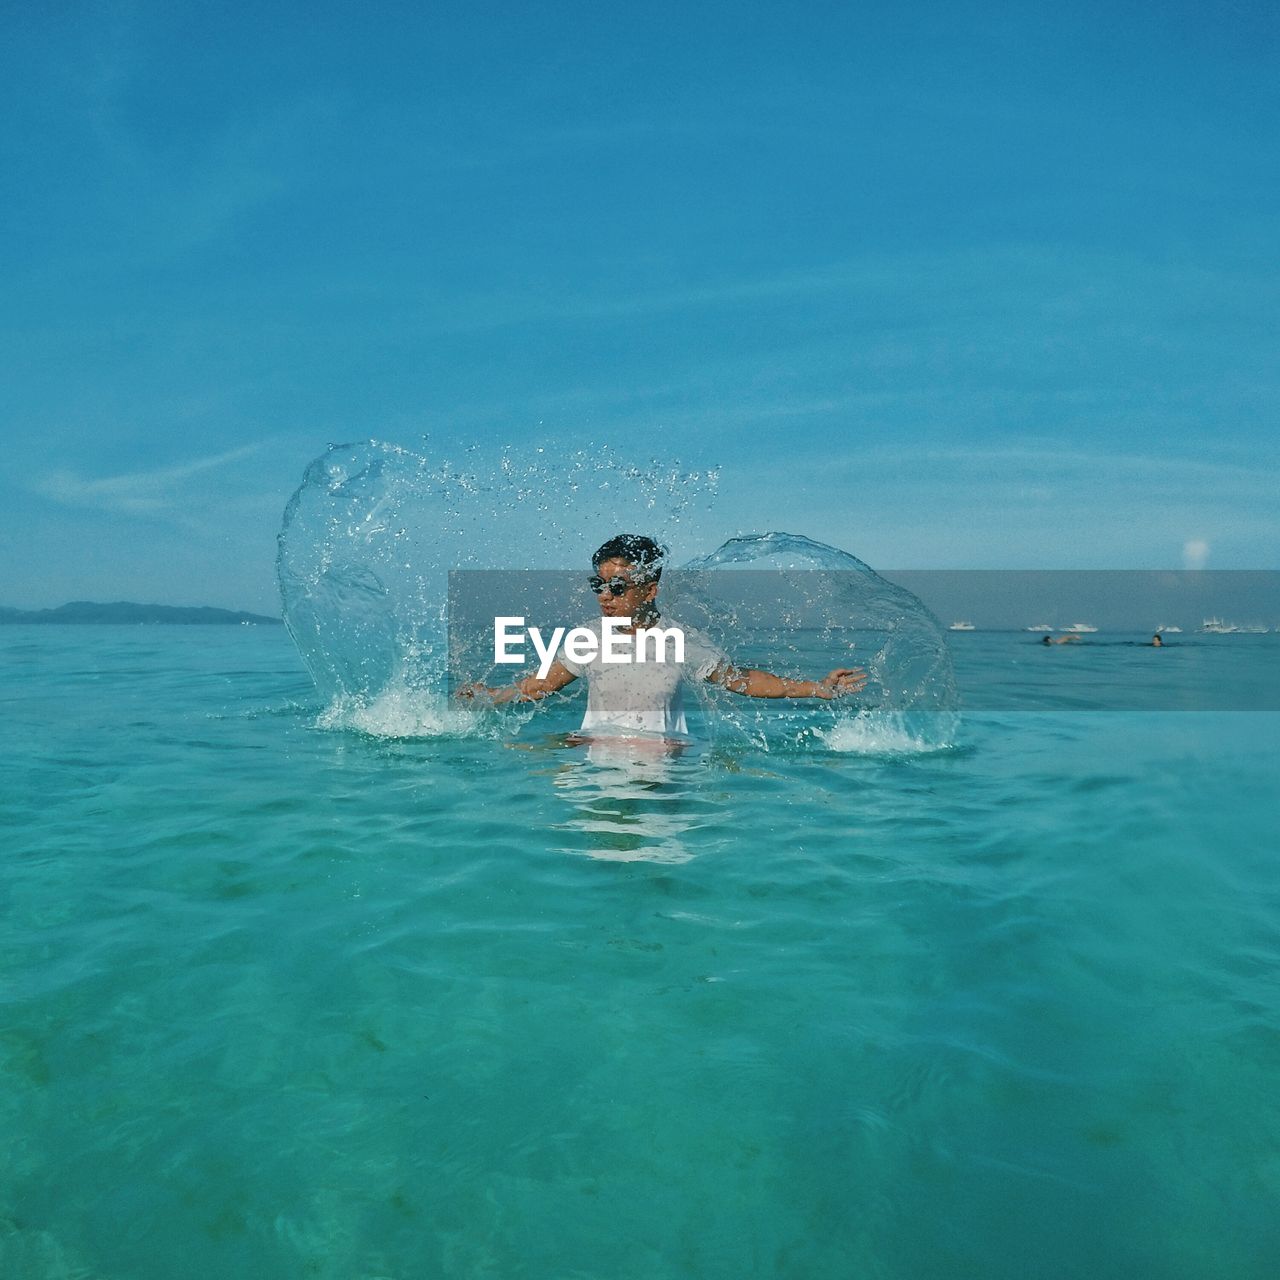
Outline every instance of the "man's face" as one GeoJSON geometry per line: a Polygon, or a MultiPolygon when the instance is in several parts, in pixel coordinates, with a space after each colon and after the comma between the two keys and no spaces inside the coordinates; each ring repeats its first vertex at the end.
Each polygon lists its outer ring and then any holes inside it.
{"type": "Polygon", "coordinates": [[[628,561],[616,558],[603,561],[595,573],[608,584],[611,580],[622,579],[629,585],[618,594],[614,594],[607,584],[599,594],[598,598],[602,614],[608,617],[635,617],[643,610],[643,606],[656,598],[658,587],[657,582],[637,583],[636,578],[640,575],[637,567],[628,561]]]}

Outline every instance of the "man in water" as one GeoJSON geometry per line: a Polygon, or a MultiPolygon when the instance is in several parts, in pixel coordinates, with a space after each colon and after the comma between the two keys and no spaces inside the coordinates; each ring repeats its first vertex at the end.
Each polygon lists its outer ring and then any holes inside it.
{"type": "MultiPolygon", "coordinates": [[[[840,667],[819,680],[789,679],[762,670],[735,666],[728,655],[695,630],[684,627],[684,661],[647,661],[604,662],[602,644],[598,645],[594,657],[582,662],[570,657],[563,646],[544,676],[528,675],[507,686],[495,689],[475,683],[459,690],[460,697],[486,696],[496,703],[540,700],[586,674],[589,700],[580,733],[606,728],[612,732],[687,735],[681,688],[684,676],[717,684],[736,694],[758,698],[813,698],[827,700],[856,693],[867,683],[864,670],[840,667]]],[[[603,544],[593,555],[590,584],[599,601],[601,616],[588,625],[598,641],[602,639],[602,618],[626,620],[614,642],[629,636],[633,655],[637,629],[653,628],[660,618],[657,596],[664,552],[651,537],[622,533],[603,544]]]]}

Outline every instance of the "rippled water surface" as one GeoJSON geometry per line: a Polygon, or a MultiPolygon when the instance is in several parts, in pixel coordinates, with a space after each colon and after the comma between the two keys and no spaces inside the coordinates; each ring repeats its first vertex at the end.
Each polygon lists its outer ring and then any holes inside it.
{"type": "MultiPolygon", "coordinates": [[[[509,738],[391,738],[317,728],[320,705],[283,628],[6,628],[0,634],[4,705],[3,1016],[0,1034],[0,1273],[17,1277],[496,1277],[662,1280],[667,1277],[1272,1277],[1280,1264],[1280,1175],[1277,812],[1280,718],[1275,712],[1083,711],[1088,688],[1166,679],[1143,661],[1179,657],[1103,647],[1039,654],[1020,636],[964,636],[954,646],[968,713],[953,749],[908,755],[808,736],[786,751],[718,740],[674,760],[566,746],[582,704],[550,709],[509,738]]],[[[1238,685],[1280,661],[1276,636],[1193,648],[1198,680],[1238,685]]]]}

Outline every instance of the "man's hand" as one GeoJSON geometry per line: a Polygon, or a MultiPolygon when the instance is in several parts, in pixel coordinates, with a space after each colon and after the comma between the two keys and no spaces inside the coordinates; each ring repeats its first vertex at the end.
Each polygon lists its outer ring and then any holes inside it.
{"type": "Polygon", "coordinates": [[[502,705],[512,701],[536,700],[537,695],[528,695],[519,684],[495,688],[476,681],[462,685],[454,693],[455,697],[472,702],[478,701],[492,705],[502,705]]]}
{"type": "Polygon", "coordinates": [[[847,669],[841,668],[832,671],[820,681],[816,682],[813,696],[827,700],[858,693],[867,683],[867,674],[863,669],[857,668],[847,669]]]}

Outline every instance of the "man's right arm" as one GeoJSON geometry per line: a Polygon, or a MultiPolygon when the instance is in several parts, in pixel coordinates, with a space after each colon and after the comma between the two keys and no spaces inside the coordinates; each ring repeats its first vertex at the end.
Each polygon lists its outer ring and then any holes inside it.
{"type": "Polygon", "coordinates": [[[552,664],[545,677],[530,674],[509,685],[497,688],[486,686],[477,682],[465,685],[457,690],[456,696],[469,699],[481,698],[498,705],[516,701],[525,702],[538,700],[561,689],[579,677],[557,660],[552,664]]]}

